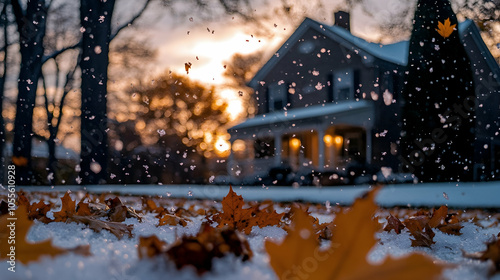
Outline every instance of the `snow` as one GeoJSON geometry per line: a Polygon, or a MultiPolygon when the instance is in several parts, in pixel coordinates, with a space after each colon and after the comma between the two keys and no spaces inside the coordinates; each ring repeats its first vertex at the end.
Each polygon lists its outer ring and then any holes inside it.
{"type": "MultiPolygon", "coordinates": [[[[215,279],[245,279],[273,280],[277,278],[269,265],[269,259],[264,247],[264,241],[270,239],[280,242],[287,233],[282,229],[277,227],[254,228],[247,238],[254,253],[252,260],[245,263],[231,255],[214,261],[214,270],[199,278],[191,269],[175,270],[174,265],[160,258],[148,260],[139,260],[136,247],[139,237],[155,234],[162,240],[171,243],[179,236],[196,234],[202,222],[203,216],[192,218],[187,227],[173,226],[157,227],[158,219],[151,213],[145,215],[142,224],[133,218],[126,219],[125,224],[134,224],[133,237],[120,240],[107,231],[96,233],[82,225],[71,223],[57,223],[43,224],[37,220],[28,235],[28,240],[39,241],[52,237],[54,245],[66,248],[72,248],[78,245],[90,244],[92,256],[88,257],[71,254],[63,255],[53,259],[48,258],[26,265],[17,264],[16,273],[7,272],[8,263],[1,262],[2,279],[86,279],[215,279]]],[[[471,222],[464,222],[461,236],[451,236],[436,230],[435,243],[431,248],[411,248],[410,243],[410,235],[405,231],[398,236],[394,231],[378,233],[379,242],[368,257],[371,262],[380,262],[387,256],[401,256],[416,251],[431,255],[438,260],[449,262],[457,265],[445,271],[445,279],[487,279],[488,263],[464,258],[461,251],[476,252],[486,249],[485,243],[500,231],[500,225],[483,228],[471,222]]],[[[377,201],[380,205],[389,207],[394,205],[431,206],[446,204],[452,207],[500,208],[500,188],[498,182],[478,183],[407,185],[386,186],[378,195],[377,201]],[[447,192],[448,200],[443,196],[443,192],[447,192]]],[[[323,203],[329,200],[333,207],[335,203],[350,204],[356,196],[367,190],[369,186],[355,186],[328,188],[305,187],[299,188],[277,187],[237,187],[233,189],[247,201],[270,199],[277,201],[290,201],[299,200],[323,203]]],[[[196,199],[209,199],[211,203],[220,209],[220,199],[226,195],[228,190],[227,186],[71,186],[73,199],[80,197],[84,188],[93,192],[108,192],[139,195],[163,195],[164,199],[169,199],[165,193],[169,192],[174,197],[188,198],[184,205],[189,206],[196,199]]],[[[335,214],[323,213],[312,213],[323,222],[331,221],[335,214]]],[[[379,213],[379,220],[382,224],[391,210],[381,209],[379,213]]],[[[54,188],[32,187],[24,190],[29,191],[39,191],[54,190],[54,188]]],[[[487,225],[492,224],[494,218],[484,217],[481,221],[487,225]]],[[[66,188],[57,188],[61,197],[66,188]]],[[[490,279],[500,280],[500,273],[490,279]]],[[[133,207],[140,207],[140,203],[136,202],[133,207]]],[[[285,210],[277,207],[278,211],[285,210]]],[[[129,200],[124,198],[125,204],[129,200]]]]}

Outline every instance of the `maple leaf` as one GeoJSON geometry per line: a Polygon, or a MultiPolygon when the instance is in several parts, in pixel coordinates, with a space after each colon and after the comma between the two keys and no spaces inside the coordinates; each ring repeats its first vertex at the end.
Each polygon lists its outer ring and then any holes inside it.
{"type": "Polygon", "coordinates": [[[70,196],[69,191],[68,190],[62,198],[61,197],[62,205],[61,210],[58,212],[53,213],[55,219],[53,220],[56,222],[66,222],[66,220],[76,214],[76,213],[75,209],[76,205],[75,201],[72,200],[70,196]]]}
{"type": "Polygon", "coordinates": [[[365,196],[355,201],[350,211],[344,211],[338,214],[335,219],[336,229],[329,248],[325,250],[320,250],[318,242],[313,233],[313,226],[305,213],[297,212],[293,221],[294,227],[288,234],[282,244],[276,244],[266,240],[265,247],[270,257],[270,264],[280,279],[290,279],[294,277],[298,279],[332,280],[339,279],[388,279],[392,280],[407,279],[430,279],[439,276],[444,266],[435,264],[429,257],[415,253],[399,259],[388,258],[379,265],[373,265],[367,262],[367,257],[372,248],[376,244],[375,233],[380,229],[378,222],[372,219],[377,209],[374,198],[379,188],[375,188],[365,196]]]}
{"type": "Polygon", "coordinates": [[[402,233],[401,232],[405,227],[403,223],[397,218],[396,218],[391,214],[387,219],[387,223],[385,227],[384,226],[384,231],[388,231],[389,233],[392,229],[393,230],[398,234],[402,233]]]}
{"type": "Polygon", "coordinates": [[[109,231],[119,239],[119,240],[123,238],[126,233],[130,237],[134,236],[132,235],[133,225],[128,225],[118,222],[104,221],[97,219],[94,217],[82,216],[78,216],[74,215],[67,219],[75,222],[84,224],[90,226],[88,227],[96,232],[99,232],[104,229],[109,231]]]}
{"type": "Polygon", "coordinates": [[[438,22],[438,28],[435,30],[444,38],[446,38],[450,36],[454,30],[454,29],[456,26],[456,24],[451,25],[450,18],[447,18],[443,23],[439,21],[438,22]]]}
{"type": "Polygon", "coordinates": [[[218,222],[218,228],[226,226],[232,229],[236,229],[244,232],[249,235],[253,226],[257,226],[261,227],[277,225],[279,224],[284,214],[279,214],[271,207],[263,205],[264,209],[260,209],[259,204],[249,208],[243,208],[244,202],[242,196],[237,195],[233,190],[231,185],[227,195],[222,199],[222,213],[218,213],[213,216],[213,220],[218,222]]]}
{"type": "Polygon", "coordinates": [[[256,223],[254,219],[252,219],[252,214],[253,208],[249,208],[243,209],[244,203],[242,196],[238,195],[233,191],[232,186],[230,186],[230,189],[227,195],[223,198],[222,203],[222,208],[223,212],[218,214],[215,218],[219,223],[218,227],[230,226],[229,228],[242,230],[249,234],[252,228],[256,223]]]}
{"type": "Polygon", "coordinates": [[[11,234],[11,229],[12,221],[8,220],[9,217],[5,215],[0,217],[0,259],[9,259],[8,255],[11,251],[11,246],[15,246],[15,255],[17,260],[24,264],[35,261],[38,261],[41,257],[46,256],[54,257],[71,252],[87,256],[90,255],[89,246],[79,246],[73,249],[65,249],[53,246],[51,239],[46,240],[41,242],[33,243],[26,240],[28,232],[34,221],[28,219],[28,214],[25,206],[21,206],[16,210],[15,233],[16,231],[15,245],[9,244],[8,241],[11,234]]]}

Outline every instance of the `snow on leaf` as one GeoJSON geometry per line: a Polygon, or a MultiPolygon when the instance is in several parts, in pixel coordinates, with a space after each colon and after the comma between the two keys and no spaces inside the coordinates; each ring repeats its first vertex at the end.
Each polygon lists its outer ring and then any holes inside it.
{"type": "Polygon", "coordinates": [[[450,18],[447,18],[443,23],[439,21],[438,22],[438,28],[435,30],[444,38],[446,38],[450,36],[454,30],[454,29],[456,26],[456,24],[451,25],[450,18]]]}
{"type": "Polygon", "coordinates": [[[55,220],[53,221],[58,222],[66,222],[66,220],[76,214],[76,213],[75,209],[76,205],[75,201],[72,200],[70,196],[69,192],[68,190],[62,198],[61,197],[62,204],[61,211],[53,213],[55,220]]]}
{"type": "Polygon", "coordinates": [[[53,246],[51,239],[35,243],[27,241],[26,238],[29,230],[33,224],[33,221],[29,220],[26,206],[20,206],[16,211],[16,216],[17,220],[14,222],[8,220],[9,216],[5,215],[0,217],[0,259],[9,259],[8,253],[11,253],[11,246],[8,242],[12,225],[15,226],[16,239],[14,255],[17,260],[24,264],[40,260],[41,257],[46,256],[54,257],[71,252],[78,254],[87,256],[90,255],[89,246],[79,246],[72,249],[65,249],[53,246]]]}

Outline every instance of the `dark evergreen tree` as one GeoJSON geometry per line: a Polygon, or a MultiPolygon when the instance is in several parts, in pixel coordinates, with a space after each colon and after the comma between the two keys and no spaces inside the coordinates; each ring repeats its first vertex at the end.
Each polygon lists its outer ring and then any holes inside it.
{"type": "Polygon", "coordinates": [[[476,99],[470,62],[462,42],[459,37],[457,18],[451,7],[449,0],[419,0],[414,18],[414,23],[409,47],[408,64],[406,75],[406,83],[403,93],[405,101],[403,112],[402,143],[403,167],[417,176],[419,180],[424,182],[437,181],[471,181],[473,172],[475,107],[476,99]]]}

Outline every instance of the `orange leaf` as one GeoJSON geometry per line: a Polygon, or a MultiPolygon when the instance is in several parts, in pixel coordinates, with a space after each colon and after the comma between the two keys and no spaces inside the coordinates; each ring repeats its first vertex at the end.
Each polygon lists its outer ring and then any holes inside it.
{"type": "Polygon", "coordinates": [[[9,259],[9,255],[14,246],[14,250],[16,259],[25,264],[30,262],[37,261],[43,256],[49,256],[53,257],[70,252],[74,252],[83,255],[90,255],[89,250],[89,246],[80,246],[70,250],[53,246],[51,239],[36,243],[26,241],[26,236],[34,221],[29,220],[27,210],[25,206],[21,206],[16,211],[16,215],[17,221],[9,220],[7,215],[0,217],[0,259],[9,259]],[[12,228],[15,228],[15,244],[9,244],[8,242],[12,228]]]}
{"type": "Polygon", "coordinates": [[[242,196],[237,195],[233,190],[231,185],[228,193],[222,201],[222,208],[223,212],[218,214],[216,218],[221,218],[218,227],[230,226],[228,228],[235,229],[245,231],[245,233],[249,234],[252,228],[256,223],[254,219],[252,219],[252,214],[253,208],[249,208],[243,209],[244,203],[242,196]]]}
{"type": "Polygon", "coordinates": [[[381,265],[373,265],[368,262],[367,257],[372,248],[376,243],[375,234],[379,228],[378,222],[372,219],[377,209],[374,199],[378,187],[360,199],[356,200],[350,211],[339,213],[335,219],[336,229],[330,247],[325,250],[321,250],[313,232],[313,227],[311,222],[304,213],[299,212],[295,215],[293,228],[288,234],[282,244],[278,245],[266,240],[265,246],[270,258],[270,264],[280,279],[307,279],[324,280],[347,279],[353,280],[370,279],[387,279],[391,280],[410,279],[431,279],[439,276],[444,267],[436,264],[428,257],[420,254],[414,253],[402,258],[397,259],[387,258],[381,265]]]}
{"type": "Polygon", "coordinates": [[[444,205],[439,208],[439,209],[434,211],[431,218],[428,223],[431,228],[435,228],[445,223],[445,219],[447,218],[448,212],[448,207],[444,205]]]}
{"type": "Polygon", "coordinates": [[[109,231],[113,234],[120,240],[126,233],[130,237],[134,236],[132,235],[133,225],[127,225],[122,223],[116,222],[104,221],[96,219],[95,217],[81,216],[73,215],[75,216],[70,217],[69,220],[88,225],[90,229],[94,230],[95,232],[99,232],[104,229],[109,231]]]}
{"type": "Polygon", "coordinates": [[[454,29],[456,26],[456,24],[451,25],[450,18],[447,18],[444,22],[444,24],[439,21],[438,22],[438,28],[435,30],[444,38],[446,38],[450,36],[454,30],[454,29]]]}
{"type": "Polygon", "coordinates": [[[68,190],[63,197],[61,199],[62,203],[62,207],[60,211],[54,213],[55,222],[66,222],[66,220],[76,214],[76,213],[75,209],[76,205],[75,201],[72,200],[69,194],[68,190]]]}

